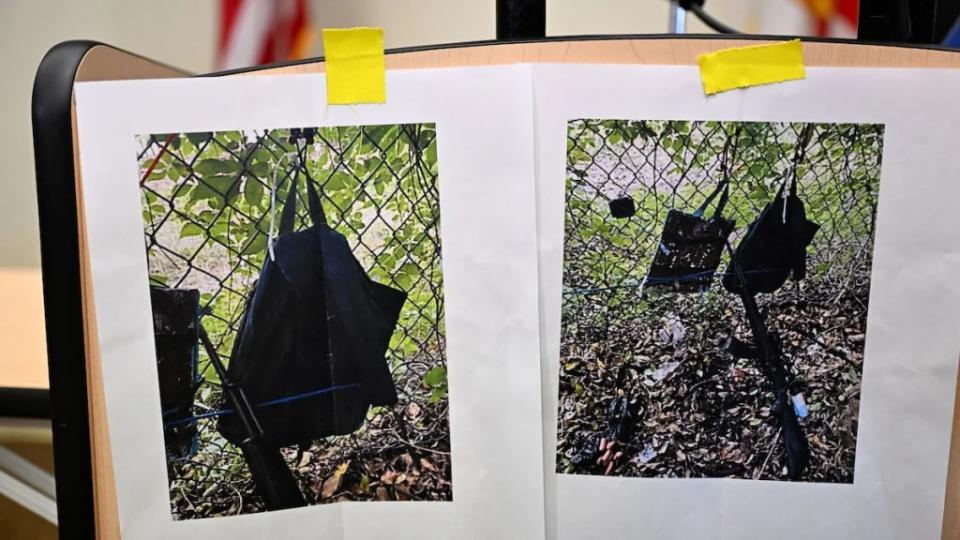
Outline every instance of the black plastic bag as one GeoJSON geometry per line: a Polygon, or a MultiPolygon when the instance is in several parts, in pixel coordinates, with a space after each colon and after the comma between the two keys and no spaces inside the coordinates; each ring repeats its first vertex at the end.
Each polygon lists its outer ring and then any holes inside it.
{"type": "Polygon", "coordinates": [[[614,218],[621,219],[632,217],[636,212],[636,206],[634,201],[629,195],[624,195],[618,198],[610,200],[608,204],[611,214],[614,218]]]}
{"type": "Polygon", "coordinates": [[[659,244],[644,282],[644,288],[667,287],[677,292],[701,292],[709,289],[719,264],[728,237],[735,226],[735,222],[721,216],[729,195],[729,181],[724,179],[692,215],[673,209],[668,212],[659,244]],[[722,195],[711,218],[703,218],[704,212],[718,193],[722,195]]]}
{"type": "MultiPolygon", "coordinates": [[[[239,385],[255,408],[267,445],[288,446],[324,437],[351,433],[362,425],[369,407],[394,405],[398,397],[385,355],[407,293],[370,280],[356,259],[343,236],[328,226],[312,180],[307,176],[308,203],[313,227],[293,233],[298,176],[294,174],[280,222],[280,234],[263,266],[236,339],[227,372],[230,380],[239,385]]],[[[219,417],[219,432],[236,445],[245,438],[245,429],[236,414],[219,417]]]]}
{"type": "MultiPolygon", "coordinates": [[[[806,250],[820,226],[807,219],[804,205],[797,195],[795,175],[785,196],[783,184],[774,200],[765,206],[755,221],[749,226],[745,235],[733,253],[743,271],[749,294],[770,293],[778,290],[791,275],[794,281],[802,280],[806,274],[806,250]]],[[[732,267],[728,266],[722,281],[724,287],[730,292],[738,293],[740,285],[734,274],[732,267]]]]}
{"type": "Polygon", "coordinates": [[[182,457],[192,454],[196,449],[197,429],[196,422],[192,418],[192,411],[196,390],[200,382],[198,373],[199,315],[199,292],[195,290],[150,287],[155,340],[159,387],[164,426],[164,438],[167,455],[182,457]]]}

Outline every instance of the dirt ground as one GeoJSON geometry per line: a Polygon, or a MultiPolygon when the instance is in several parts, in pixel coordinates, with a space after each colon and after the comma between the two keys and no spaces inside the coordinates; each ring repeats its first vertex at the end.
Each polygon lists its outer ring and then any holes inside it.
{"type": "MultiPolygon", "coordinates": [[[[656,299],[633,297],[583,299],[565,311],[562,343],[558,430],[557,471],[562,473],[648,477],[718,477],[787,480],[785,456],[777,422],[770,413],[774,398],[772,384],[761,372],[755,359],[736,359],[722,348],[730,332],[746,342],[751,338],[739,299],[716,288],[706,294],[668,295],[656,299]],[[613,465],[597,464],[592,452],[608,428],[611,404],[618,395],[627,398],[629,413],[613,465]]],[[[851,483],[853,479],[868,294],[867,278],[838,294],[808,281],[798,285],[790,282],[775,294],[758,298],[770,328],[781,337],[785,359],[810,411],[800,422],[810,444],[811,460],[801,480],[814,482],[851,483]]]]}

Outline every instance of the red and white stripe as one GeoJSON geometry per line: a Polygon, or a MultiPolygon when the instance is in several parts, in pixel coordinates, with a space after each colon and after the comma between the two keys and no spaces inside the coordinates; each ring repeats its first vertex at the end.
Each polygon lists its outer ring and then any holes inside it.
{"type": "Polygon", "coordinates": [[[308,53],[311,39],[306,0],[221,0],[220,26],[217,63],[219,69],[229,69],[302,58],[308,53]]]}

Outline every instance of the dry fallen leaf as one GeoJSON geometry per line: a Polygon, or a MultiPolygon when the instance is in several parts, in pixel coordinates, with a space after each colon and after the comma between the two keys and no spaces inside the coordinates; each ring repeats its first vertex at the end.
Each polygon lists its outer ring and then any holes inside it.
{"type": "Polygon", "coordinates": [[[406,409],[407,415],[412,418],[416,418],[420,416],[421,412],[421,408],[419,404],[415,402],[410,402],[406,409]]]}
{"type": "Polygon", "coordinates": [[[346,472],[350,462],[343,462],[335,469],[334,473],[323,482],[321,490],[321,496],[324,498],[330,498],[339,489],[342,482],[343,477],[346,472]]]}
{"type": "Polygon", "coordinates": [[[382,484],[388,485],[392,485],[395,481],[398,475],[396,471],[387,469],[381,476],[380,480],[382,484]]]}
{"type": "Polygon", "coordinates": [[[304,451],[297,466],[298,469],[301,469],[307,466],[311,461],[313,457],[312,453],[308,451],[304,451]]]}

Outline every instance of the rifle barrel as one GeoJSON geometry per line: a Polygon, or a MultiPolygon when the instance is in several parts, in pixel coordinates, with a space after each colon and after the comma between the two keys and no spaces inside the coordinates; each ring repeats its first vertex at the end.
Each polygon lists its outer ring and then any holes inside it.
{"type": "Polygon", "coordinates": [[[754,295],[750,293],[745,275],[728,240],[726,246],[731,258],[731,265],[739,285],[739,295],[743,303],[747,318],[764,366],[773,380],[775,391],[775,412],[778,416],[787,457],[788,473],[791,479],[798,479],[806,467],[809,457],[809,445],[792,405],[788,389],[789,385],[779,346],[773,343],[757,304],[754,295]]]}
{"type": "Polygon", "coordinates": [[[241,387],[231,380],[205,329],[201,326],[199,331],[200,339],[216,371],[228,400],[240,417],[248,436],[241,443],[241,450],[251,474],[257,492],[262,497],[269,510],[274,510],[306,506],[306,502],[289,468],[286,464],[278,448],[273,448],[267,445],[263,438],[263,432],[252,407],[241,387]]]}

